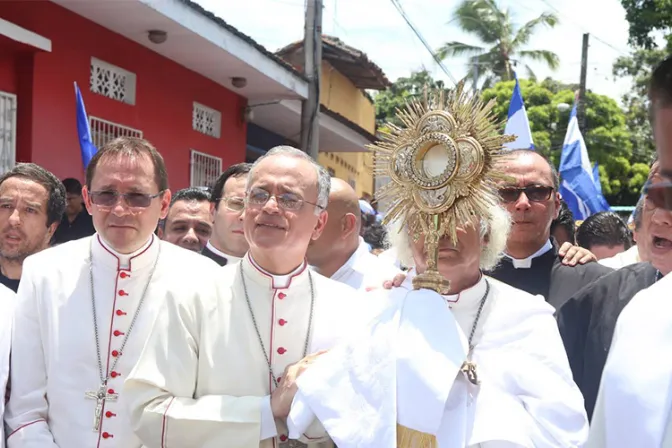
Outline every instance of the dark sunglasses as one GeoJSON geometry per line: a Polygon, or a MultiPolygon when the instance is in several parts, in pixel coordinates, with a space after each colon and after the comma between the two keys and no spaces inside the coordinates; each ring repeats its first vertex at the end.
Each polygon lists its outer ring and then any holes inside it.
{"type": "Polygon", "coordinates": [[[127,206],[133,208],[147,208],[151,203],[153,199],[159,197],[164,192],[160,192],[156,194],[130,193],[126,193],[122,194],[117,191],[93,191],[89,194],[92,203],[98,206],[105,207],[112,207],[116,206],[122,197],[127,206]]]}
{"type": "Polygon", "coordinates": [[[672,181],[668,180],[664,180],[654,183],[649,180],[646,183],[643,188],[643,192],[647,197],[648,200],[657,208],[672,210],[672,181]]]}
{"type": "Polygon", "coordinates": [[[554,187],[535,185],[530,186],[522,187],[504,187],[498,189],[501,200],[506,203],[512,203],[517,201],[522,193],[524,193],[530,202],[542,202],[548,200],[554,190],[554,187]]]}

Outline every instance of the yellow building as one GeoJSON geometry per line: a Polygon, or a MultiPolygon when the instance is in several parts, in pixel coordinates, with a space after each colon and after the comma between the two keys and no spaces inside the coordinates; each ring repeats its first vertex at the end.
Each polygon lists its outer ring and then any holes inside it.
{"type": "MultiPolygon", "coordinates": [[[[373,143],[376,130],[375,109],[372,99],[365,90],[384,90],[390,83],[381,68],[369,60],[363,52],[346,45],[338,38],[323,35],[322,66],[322,77],[320,94],[321,112],[332,117],[363,135],[373,143]]],[[[374,194],[373,157],[370,152],[320,152],[318,162],[328,169],[331,174],[350,183],[360,197],[374,194]]],[[[291,44],[280,50],[277,54],[301,71],[304,59],[303,50],[303,41],[291,44]]]]}

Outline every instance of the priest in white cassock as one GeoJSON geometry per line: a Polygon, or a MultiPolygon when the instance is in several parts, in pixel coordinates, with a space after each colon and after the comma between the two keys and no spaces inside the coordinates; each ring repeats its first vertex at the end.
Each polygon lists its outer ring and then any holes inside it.
{"type": "Polygon", "coordinates": [[[388,291],[381,314],[350,338],[318,358],[298,380],[298,389],[289,418],[290,438],[297,436],[318,419],[339,448],[579,447],[585,442],[589,429],[581,395],[574,382],[551,308],[540,295],[534,296],[486,276],[481,272],[495,265],[505,246],[511,218],[497,203],[493,164],[506,137],[499,136],[487,113],[493,104],[485,105],[479,99],[468,97],[461,83],[444,101],[441,93],[414,104],[400,117],[405,127],[396,129],[376,148],[377,172],[388,173],[393,181],[380,194],[381,199],[392,197],[390,219],[403,225],[396,249],[401,256],[410,251],[415,267],[402,287],[388,291]]]}
{"type": "Polygon", "coordinates": [[[165,217],[171,197],[164,160],[154,147],[143,139],[119,138],[108,143],[97,152],[88,165],[83,196],[97,232],[91,237],[75,240],[41,252],[26,259],[17,298],[11,356],[11,396],[4,419],[9,431],[7,442],[9,448],[76,448],[103,447],[136,448],[142,446],[132,431],[128,412],[122,403],[121,386],[135,364],[159,308],[174,283],[189,282],[199,283],[201,278],[210,278],[218,267],[214,262],[198,254],[159,240],[153,233],[160,218],[165,217]]]}
{"type": "MultiPolygon", "coordinates": [[[[15,293],[4,285],[0,285],[0,422],[1,424],[3,418],[5,407],[5,398],[9,379],[10,361],[11,337],[13,314],[15,303],[15,293]]],[[[4,425],[0,424],[0,447],[5,448],[5,442],[4,425]]]]}
{"type": "MultiPolygon", "coordinates": [[[[672,274],[667,273],[661,280],[634,296],[618,317],[607,361],[603,372],[592,422],[590,437],[588,444],[589,448],[672,448],[672,358],[669,354],[672,347],[672,274]]],[[[649,94],[652,122],[660,167],[660,175],[648,180],[644,190],[647,199],[655,208],[650,227],[651,247],[653,256],[672,256],[672,173],[672,56],[668,56],[652,73],[649,94]]]]}
{"type": "Polygon", "coordinates": [[[347,182],[337,178],[332,178],[329,199],[329,204],[327,210],[329,218],[321,235],[318,239],[311,242],[308,248],[307,257],[309,264],[319,273],[333,280],[341,282],[361,291],[366,291],[382,287],[383,282],[402,272],[392,264],[372,254],[360,234],[360,228],[362,224],[359,201],[355,191],[347,182]]]}
{"type": "Polygon", "coordinates": [[[133,428],[146,447],[203,448],[265,448],[308,445],[319,447],[333,447],[319,423],[303,429],[300,444],[289,442],[286,420],[296,389],[295,379],[310,363],[355,326],[362,301],[354,289],[324,277],[307,268],[305,257],[309,242],[319,237],[325,226],[330,185],[330,175],[305,153],[291,147],[277,147],[258,159],[248,175],[243,226],[250,250],[240,263],[222,268],[216,279],[194,291],[185,295],[167,294],[166,304],[152,332],[138,364],[126,383],[124,393],[129,397],[133,428]]]}

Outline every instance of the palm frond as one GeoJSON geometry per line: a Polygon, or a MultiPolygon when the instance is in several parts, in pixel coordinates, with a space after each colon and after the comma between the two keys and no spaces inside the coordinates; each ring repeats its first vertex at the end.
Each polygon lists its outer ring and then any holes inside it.
{"type": "Polygon", "coordinates": [[[525,64],[525,70],[527,78],[535,82],[537,81],[537,79],[536,75],[532,69],[529,65],[525,64]]]}
{"type": "Polygon", "coordinates": [[[545,25],[551,28],[553,28],[559,21],[558,17],[554,14],[550,13],[545,13],[540,16],[524,24],[517,32],[512,42],[512,47],[515,49],[527,44],[532,35],[540,25],[545,25]]]}
{"type": "Polygon", "coordinates": [[[551,69],[556,70],[559,66],[560,62],[559,57],[556,53],[546,50],[523,50],[518,52],[519,56],[535,61],[545,62],[551,69]]]}
{"type": "Polygon", "coordinates": [[[443,60],[449,57],[458,57],[464,55],[468,55],[476,53],[480,54],[480,53],[484,52],[484,48],[459,42],[452,41],[454,42],[447,42],[436,51],[436,54],[439,59],[443,60]]]}

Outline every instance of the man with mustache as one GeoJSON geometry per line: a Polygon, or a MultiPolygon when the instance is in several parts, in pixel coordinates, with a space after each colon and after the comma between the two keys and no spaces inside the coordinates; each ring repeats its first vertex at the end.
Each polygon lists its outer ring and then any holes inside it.
{"type": "Polygon", "coordinates": [[[672,389],[670,381],[672,377],[672,359],[668,354],[672,348],[672,277],[670,273],[672,253],[672,56],[668,56],[652,73],[649,90],[650,114],[661,172],[653,175],[643,189],[651,214],[650,239],[651,263],[659,267],[664,277],[648,288],[637,293],[619,315],[606,364],[601,379],[588,446],[592,448],[633,447],[658,447],[667,448],[672,446],[672,389]]]}
{"type": "Polygon", "coordinates": [[[65,208],[66,191],[61,181],[48,171],[37,165],[29,163],[18,165],[0,177],[0,226],[2,232],[0,240],[0,282],[15,292],[18,290],[23,268],[23,262],[29,256],[47,248],[62,218],[65,208]]]}
{"type": "Polygon", "coordinates": [[[15,312],[11,359],[11,395],[4,420],[8,428],[7,448],[107,447],[139,448],[142,444],[133,434],[121,389],[146,341],[148,332],[167,294],[184,284],[192,285],[214,276],[217,265],[199,254],[183,250],[154,236],[158,220],[166,215],[171,197],[164,160],[149,142],[138,138],[122,137],[108,142],[94,155],[86,169],[86,184],[83,190],[83,197],[97,232],[93,236],[68,242],[41,252],[26,259],[15,312]]]}
{"type": "Polygon", "coordinates": [[[501,201],[512,217],[512,226],[502,261],[489,275],[512,286],[533,294],[539,294],[546,298],[547,302],[557,309],[576,292],[612,270],[597,263],[566,265],[561,261],[557,244],[551,237],[551,224],[558,216],[560,208],[559,180],[558,173],[550,162],[537,152],[529,150],[513,150],[508,153],[500,164],[499,170],[511,179],[500,181],[498,188],[501,201]]]}
{"type": "Polygon", "coordinates": [[[169,210],[165,219],[159,222],[158,234],[159,238],[189,250],[201,253],[212,233],[213,228],[210,211],[210,195],[205,191],[199,188],[188,188],[179,191],[173,196],[169,210]]]}
{"type": "MultiPolygon", "coordinates": [[[[124,393],[128,395],[133,428],[146,446],[254,448],[289,447],[288,435],[286,419],[296,390],[296,379],[310,364],[356,324],[363,302],[354,289],[324,277],[308,268],[305,257],[309,242],[320,237],[326,223],[330,181],[329,173],[305,153],[292,147],[276,147],[256,161],[247,177],[243,227],[250,249],[240,262],[226,266],[207,283],[184,285],[185,295],[169,293],[136,368],[126,381],[124,393]]],[[[334,447],[320,426],[316,425],[304,432],[300,442],[321,448],[334,447]]]]}
{"type": "Polygon", "coordinates": [[[248,250],[249,246],[243,233],[242,220],[242,213],[244,208],[245,186],[247,177],[252,165],[245,162],[231,166],[220,175],[213,188],[210,200],[210,210],[214,224],[212,235],[202,251],[203,255],[215,261],[221,266],[238,262],[248,250]]]}

